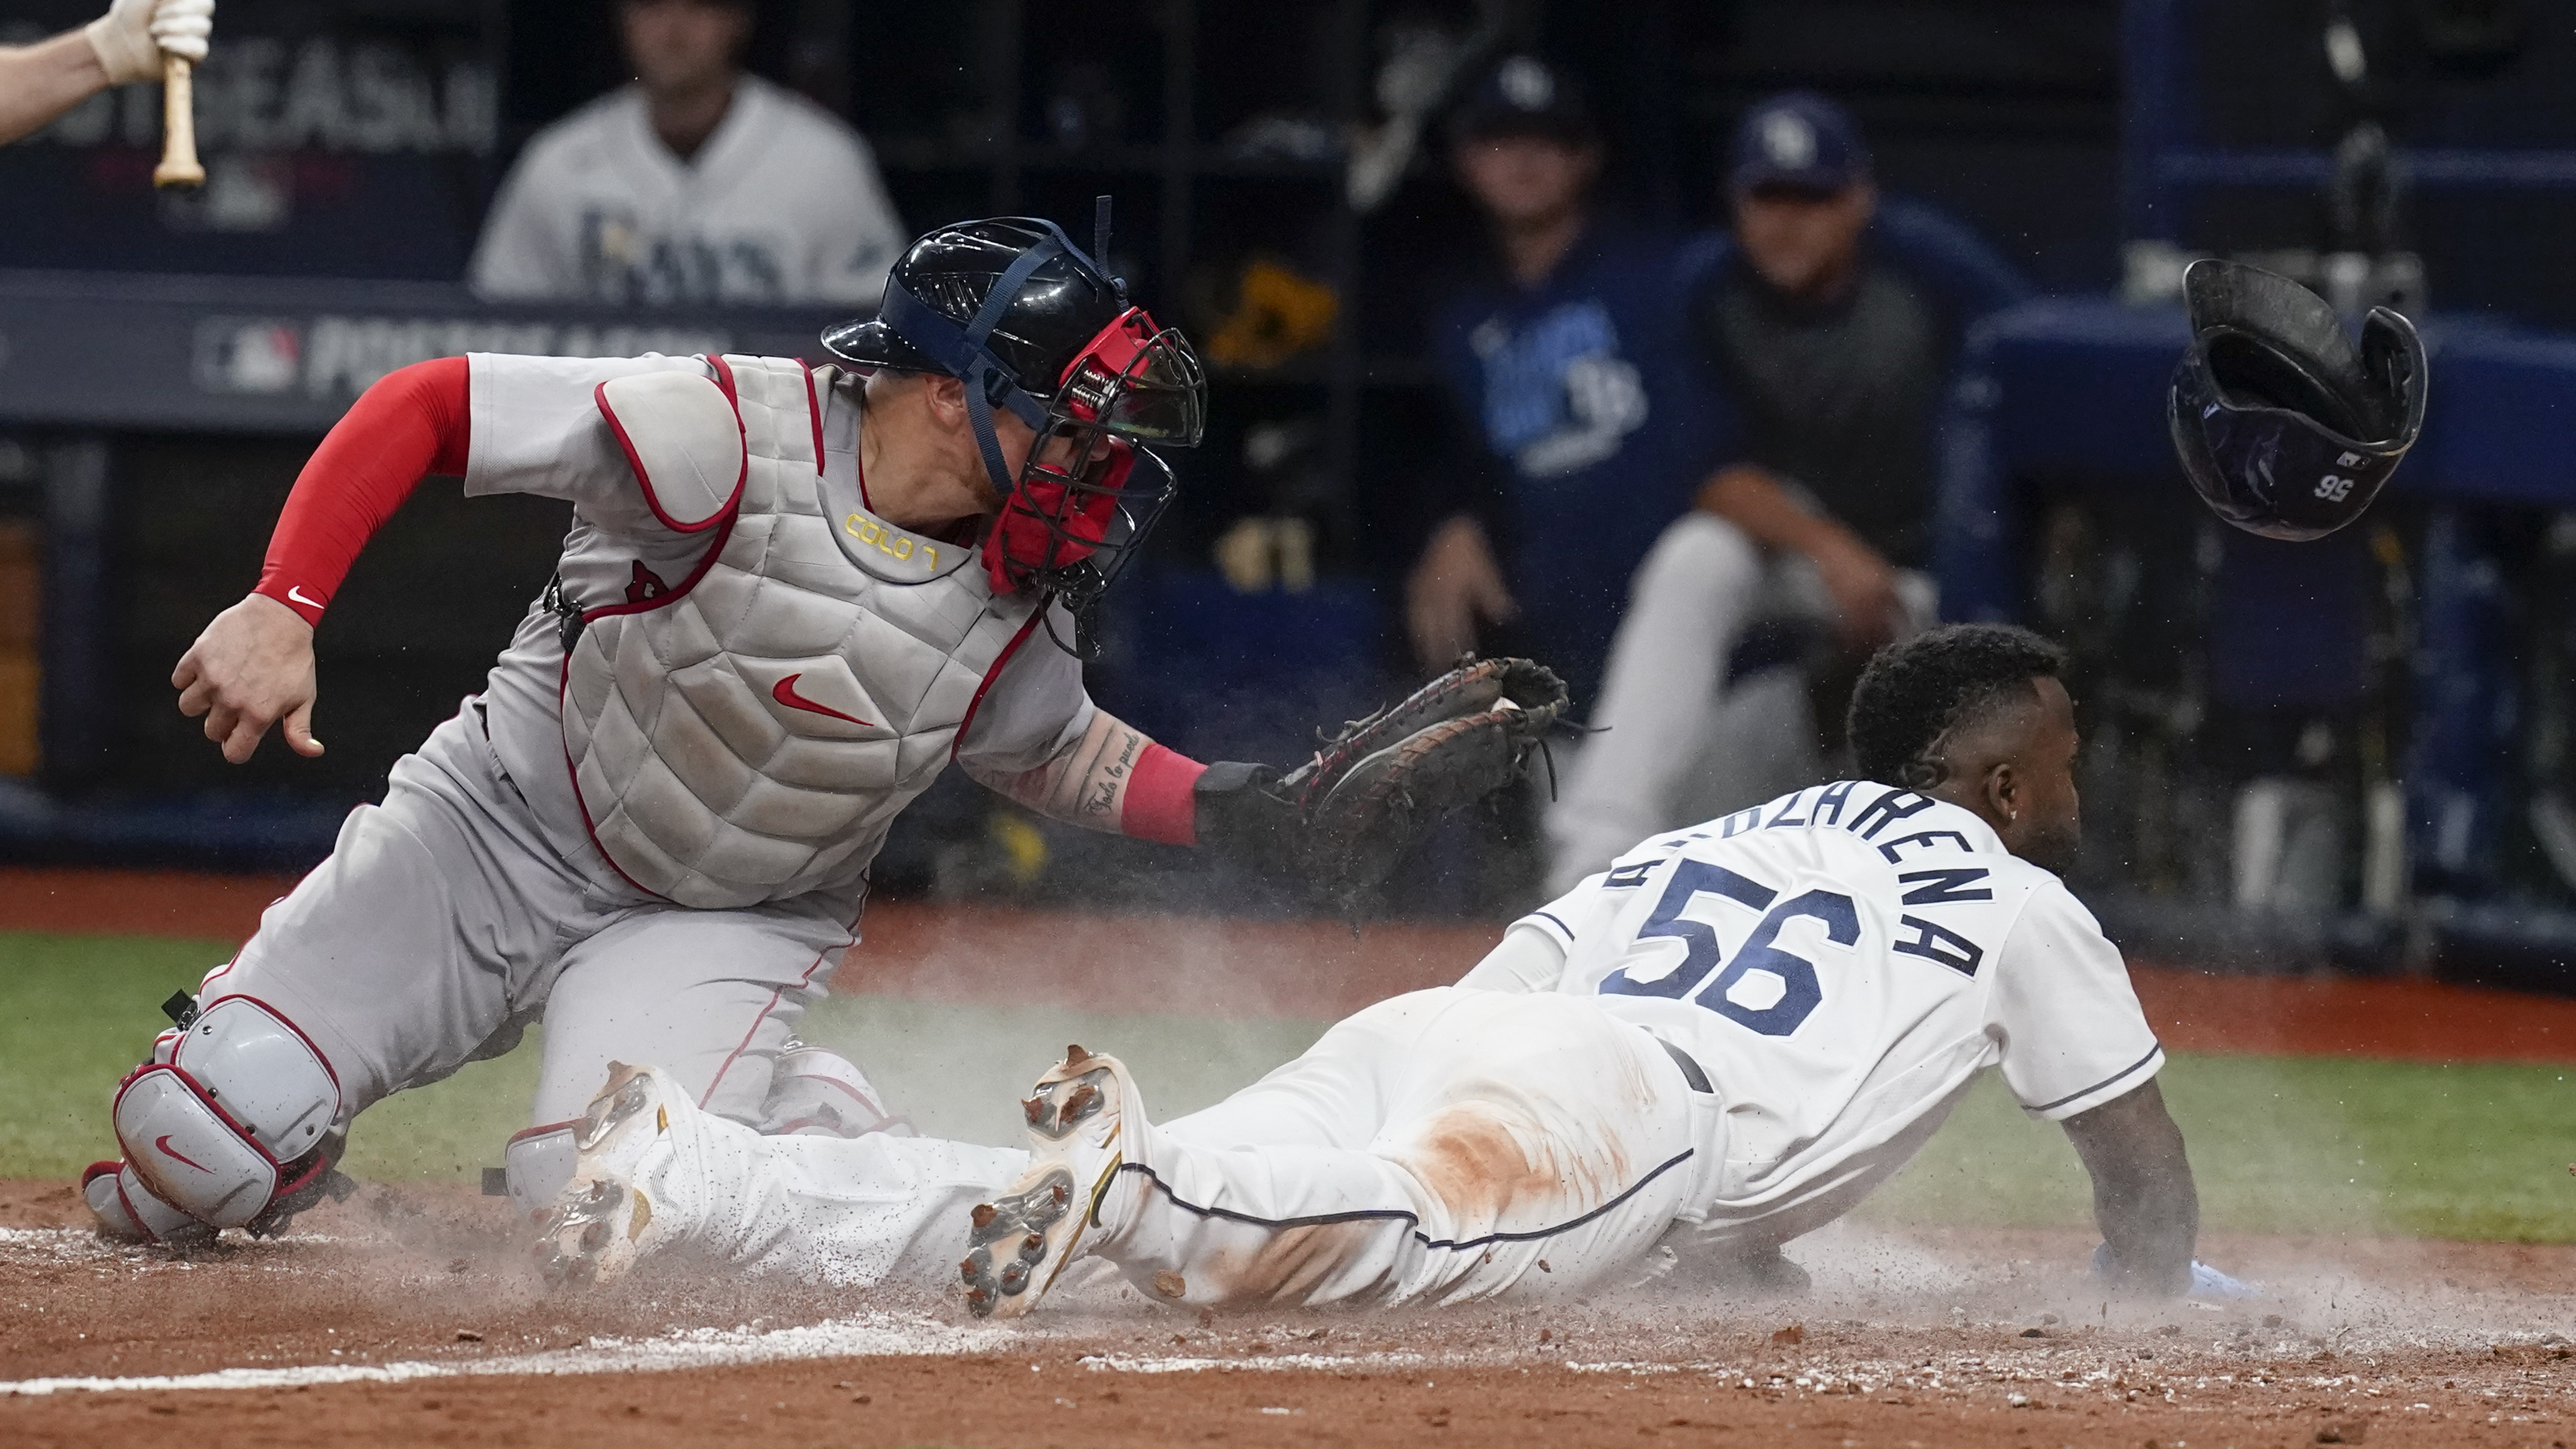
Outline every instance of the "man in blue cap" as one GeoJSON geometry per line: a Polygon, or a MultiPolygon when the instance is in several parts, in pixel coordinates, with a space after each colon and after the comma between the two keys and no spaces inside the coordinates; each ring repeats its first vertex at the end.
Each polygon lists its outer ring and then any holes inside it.
{"type": "Polygon", "coordinates": [[[1603,162],[1603,145],[1575,78],[1530,55],[1510,55],[1489,71],[1449,120],[1450,158],[1457,178],[1485,216],[1493,244],[1482,266],[1435,307],[1429,347],[1468,442],[1430,480],[1428,539],[1407,583],[1408,632],[1423,666],[1438,670],[1471,648],[1533,654],[1561,672],[1582,708],[1595,693],[1632,571],[1662,530],[1689,507],[1693,490],[1718,458],[1703,437],[1705,392],[1680,306],[1682,251],[1675,241],[1602,217],[1589,194],[1603,162]]]}
{"type": "Polygon", "coordinates": [[[1699,483],[1694,507],[1662,533],[1637,571],[1590,722],[1610,733],[1574,763],[1549,822],[1552,888],[1568,888],[1641,837],[1824,778],[1815,719],[1840,720],[1839,701],[1809,701],[1811,677],[1834,678],[1834,659],[1855,660],[1934,621],[1937,610],[1928,562],[1938,424],[1963,333],[1977,317],[2029,294],[2028,284],[1971,232],[1927,207],[1881,198],[1857,123],[1830,98],[1801,90],[1758,102],[1737,126],[1725,181],[1733,231],[1697,245],[1676,303],[1740,428],[1728,457],[1699,483]],[[1772,661],[1812,667],[1762,669],[1746,638],[1763,621],[1794,622],[1813,643],[1777,648],[1772,661]]]}

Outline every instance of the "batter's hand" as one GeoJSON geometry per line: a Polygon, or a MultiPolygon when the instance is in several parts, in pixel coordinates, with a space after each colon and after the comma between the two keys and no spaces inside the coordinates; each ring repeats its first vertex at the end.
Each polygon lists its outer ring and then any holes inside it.
{"type": "Polygon", "coordinates": [[[215,0],[115,0],[109,13],[86,26],[87,36],[111,85],[162,78],[162,59],[165,54],[198,63],[206,58],[215,0]]]}
{"type": "Polygon", "coordinates": [[[1436,530],[1407,581],[1407,627],[1421,666],[1428,671],[1446,670],[1477,648],[1479,623],[1505,623],[1517,616],[1518,604],[1509,592],[1481,527],[1470,518],[1452,518],[1436,530]]]}
{"type": "Polygon", "coordinates": [[[1898,572],[1876,552],[1855,539],[1844,539],[1813,551],[1810,555],[1835,606],[1845,638],[1858,649],[1873,650],[1895,638],[1906,610],[1897,586],[1898,572]]]}
{"type": "Polygon", "coordinates": [[[179,662],[171,681],[180,692],[179,709],[186,717],[205,717],[204,735],[221,746],[226,759],[237,765],[249,760],[271,725],[281,722],[288,747],[309,758],[322,756],[325,747],[311,733],[311,717],[318,689],[311,626],[291,607],[254,593],[214,618],[179,662]]]}

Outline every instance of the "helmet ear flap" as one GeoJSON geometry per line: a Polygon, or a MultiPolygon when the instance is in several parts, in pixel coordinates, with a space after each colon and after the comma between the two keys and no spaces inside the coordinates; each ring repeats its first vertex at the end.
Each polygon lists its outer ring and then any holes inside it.
{"type": "Polygon", "coordinates": [[[2382,410],[2391,415],[2375,419],[2374,438],[2410,443],[2421,430],[2426,397],[2425,378],[2427,362],[2421,338],[2410,319],[2388,307],[2374,307],[2363,323],[2360,351],[2363,374],[2374,392],[2392,405],[2382,410]]]}

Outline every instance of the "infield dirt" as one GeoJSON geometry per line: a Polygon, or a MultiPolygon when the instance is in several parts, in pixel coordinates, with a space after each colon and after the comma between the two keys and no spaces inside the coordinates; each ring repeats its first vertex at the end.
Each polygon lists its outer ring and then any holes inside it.
{"type": "Polygon", "coordinates": [[[2362,1239],[2220,1238],[2209,1250],[2270,1290],[2245,1304],[2126,1310],[2085,1293],[2086,1233],[1831,1230],[1792,1247],[1817,1277],[1807,1298],[1750,1302],[1670,1281],[1549,1307],[1366,1314],[1300,1311],[1208,1317],[1165,1310],[1100,1281],[1024,1329],[977,1324],[940,1294],[755,1286],[672,1271],[592,1293],[549,1293],[525,1263],[503,1206],[453,1189],[369,1187],[275,1243],[234,1242],[190,1256],[104,1246],[87,1234],[68,1183],[0,1184],[0,1442],[32,1446],[134,1443],[664,1445],[1620,1444],[2019,1445],[2564,1444],[2576,1430],[2576,1249],[2362,1239]]]}

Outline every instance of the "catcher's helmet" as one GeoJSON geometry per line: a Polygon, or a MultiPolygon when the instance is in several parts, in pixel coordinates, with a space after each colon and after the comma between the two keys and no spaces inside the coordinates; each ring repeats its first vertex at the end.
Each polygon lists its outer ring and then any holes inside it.
{"type": "Polygon", "coordinates": [[[2301,542],[2335,531],[2363,513],[2421,432],[2427,388],[2427,359],[2414,327],[2403,314],[2375,307],[2364,322],[2358,350],[2327,302],[2286,278],[2238,263],[2207,259],[2193,263],[2184,276],[2192,340],[2175,371],[2168,398],[2168,430],[2189,482],[2218,515],[2247,532],[2301,542]]]}
{"type": "Polygon", "coordinates": [[[943,374],[963,379],[977,444],[1003,506],[983,545],[986,567],[998,592],[1036,587],[1063,595],[1079,614],[1099,594],[1154,523],[1174,490],[1170,471],[1144,444],[1195,447],[1204,429],[1205,379],[1187,340],[1127,301],[1126,287],[1046,220],[1010,216],[946,226],[915,241],[892,268],[877,317],[831,327],[820,338],[828,352],[857,366],[943,374]],[[1007,408],[1038,436],[1017,477],[1005,467],[991,418],[993,407],[1007,408]]]}

